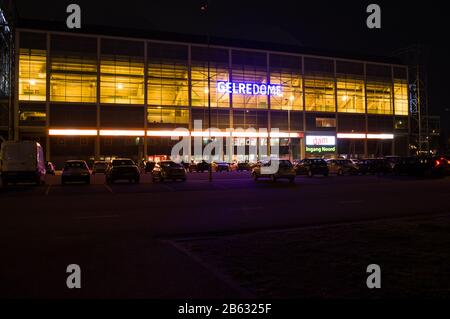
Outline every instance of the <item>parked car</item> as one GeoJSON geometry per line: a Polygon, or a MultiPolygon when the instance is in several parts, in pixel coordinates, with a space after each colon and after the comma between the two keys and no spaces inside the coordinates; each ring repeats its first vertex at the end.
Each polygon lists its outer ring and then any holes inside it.
{"type": "Polygon", "coordinates": [[[300,161],[297,162],[295,166],[296,174],[299,175],[306,175],[310,177],[314,175],[321,175],[328,176],[329,174],[329,170],[326,161],[322,159],[318,158],[310,158],[308,159],[304,159],[300,161]]]}
{"type": "Polygon", "coordinates": [[[391,172],[393,172],[396,165],[400,162],[401,158],[400,156],[384,156],[383,158],[386,160],[390,168],[391,172]]]}
{"type": "Polygon", "coordinates": [[[209,171],[210,164],[208,163],[204,160],[202,160],[202,161],[195,164],[195,166],[190,167],[190,171],[202,172],[209,171]]]}
{"type": "Polygon", "coordinates": [[[366,166],[366,173],[371,174],[388,174],[392,172],[390,163],[385,159],[383,158],[372,158],[368,159],[364,159],[362,160],[363,162],[366,166]]]}
{"type": "Polygon", "coordinates": [[[147,161],[145,164],[145,170],[144,168],[145,173],[152,173],[152,172],[154,168],[156,163],[152,161],[147,161]]]}
{"type": "Polygon", "coordinates": [[[211,163],[213,171],[218,172],[222,172],[224,171],[229,172],[230,170],[230,165],[228,163],[224,162],[215,161],[211,163]]]}
{"type": "Polygon", "coordinates": [[[272,160],[265,162],[255,166],[252,170],[252,176],[255,181],[261,178],[270,178],[274,183],[278,179],[288,179],[290,183],[294,183],[295,181],[296,172],[292,163],[288,160],[272,160]],[[278,161],[278,170],[275,172],[264,172],[264,168],[268,168],[272,165],[272,161],[278,161]]]}
{"type": "Polygon", "coordinates": [[[46,174],[49,175],[55,175],[55,168],[52,162],[47,161],[45,164],[46,170],[46,174]]]}
{"type": "Polygon", "coordinates": [[[249,163],[250,162],[238,162],[236,166],[236,170],[239,171],[251,171],[251,167],[249,163]]]}
{"type": "Polygon", "coordinates": [[[178,179],[182,181],[186,181],[186,171],[183,165],[176,163],[172,161],[162,161],[157,163],[154,168],[152,172],[152,178],[153,182],[159,181],[162,182],[165,180],[176,180],[178,179]]]}
{"type": "Polygon", "coordinates": [[[343,174],[356,175],[359,173],[358,167],[349,160],[347,159],[329,159],[328,161],[327,159],[327,164],[329,171],[330,174],[345,175],[343,174]]]}
{"type": "Polygon", "coordinates": [[[446,175],[446,168],[448,164],[442,157],[436,156],[432,156],[422,155],[420,156],[412,156],[401,158],[399,162],[395,167],[394,174],[399,175],[403,175],[423,177],[438,177],[446,175]]]}
{"type": "Polygon", "coordinates": [[[62,171],[61,182],[63,185],[69,182],[83,182],[90,185],[90,177],[91,173],[87,164],[84,160],[70,160],[66,161],[64,167],[62,171]]]}
{"type": "Polygon", "coordinates": [[[138,167],[133,160],[126,158],[122,158],[118,159],[114,159],[109,166],[106,172],[106,183],[113,183],[119,180],[127,180],[131,183],[132,182],[139,183],[140,179],[140,172],[138,167]]]}
{"type": "Polygon", "coordinates": [[[369,172],[369,166],[367,162],[363,160],[357,159],[350,159],[350,160],[358,169],[358,173],[364,175],[368,174],[369,172]]]}
{"type": "Polygon", "coordinates": [[[94,163],[92,173],[93,175],[98,174],[105,174],[108,167],[108,163],[104,161],[97,161],[95,162],[94,163]]]}
{"type": "Polygon", "coordinates": [[[2,183],[4,187],[11,183],[15,184],[21,182],[31,182],[37,185],[44,184],[44,180],[46,172],[43,150],[39,143],[32,141],[7,141],[2,143],[0,153],[1,172],[2,183]]]}

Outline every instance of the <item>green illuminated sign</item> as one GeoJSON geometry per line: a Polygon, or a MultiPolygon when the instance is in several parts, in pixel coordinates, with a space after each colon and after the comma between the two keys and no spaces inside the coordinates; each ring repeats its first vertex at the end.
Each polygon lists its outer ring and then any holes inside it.
{"type": "Polygon", "coordinates": [[[309,153],[332,153],[336,152],[336,146],[306,146],[306,152],[309,153]]]}

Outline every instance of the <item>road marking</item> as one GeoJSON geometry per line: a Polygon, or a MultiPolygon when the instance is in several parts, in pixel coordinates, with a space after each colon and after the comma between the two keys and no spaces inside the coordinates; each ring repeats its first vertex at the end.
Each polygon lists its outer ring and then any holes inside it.
{"type": "Polygon", "coordinates": [[[114,194],[114,192],[110,186],[106,184],[103,184],[108,191],[112,194],[114,194]]]}
{"type": "Polygon", "coordinates": [[[52,185],[53,184],[49,184],[46,189],[45,194],[45,196],[48,196],[50,189],[52,185]]]}
{"type": "Polygon", "coordinates": [[[351,200],[347,201],[340,201],[339,204],[353,204],[364,203],[364,200],[351,200]]]}
{"type": "Polygon", "coordinates": [[[77,220],[90,219],[94,219],[111,218],[118,218],[121,216],[119,215],[95,215],[93,216],[87,216],[75,217],[73,218],[77,220]]]}

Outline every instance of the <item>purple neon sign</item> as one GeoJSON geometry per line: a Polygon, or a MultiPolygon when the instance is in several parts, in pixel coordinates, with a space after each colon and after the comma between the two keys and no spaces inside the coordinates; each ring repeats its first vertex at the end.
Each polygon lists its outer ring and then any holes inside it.
{"type": "Polygon", "coordinates": [[[281,85],[262,84],[250,83],[240,83],[220,81],[217,84],[217,91],[220,93],[236,94],[253,95],[265,95],[278,96],[282,96],[282,89],[281,85]]]}

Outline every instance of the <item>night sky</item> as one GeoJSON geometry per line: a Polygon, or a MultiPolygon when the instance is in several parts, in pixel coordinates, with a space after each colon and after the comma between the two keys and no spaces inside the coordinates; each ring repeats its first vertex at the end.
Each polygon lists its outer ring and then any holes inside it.
{"type": "MultiPolygon", "coordinates": [[[[450,51],[448,43],[448,13],[439,5],[432,1],[423,2],[419,5],[411,1],[262,1],[209,0],[210,28],[211,35],[228,38],[260,41],[303,46],[334,51],[371,55],[391,56],[394,51],[407,46],[419,44],[423,47],[425,54],[425,64],[428,70],[428,89],[430,114],[442,115],[441,126],[449,127],[450,104],[446,95],[447,89],[445,80],[450,74],[450,51]],[[382,16],[382,30],[368,29],[365,22],[368,15],[366,11],[367,5],[374,2],[381,6],[382,16]]],[[[95,25],[167,31],[200,35],[204,35],[206,28],[205,19],[202,20],[200,6],[205,2],[198,0],[172,1],[154,1],[134,0],[120,1],[64,0],[53,1],[47,0],[34,1],[26,0],[16,0],[19,14],[23,17],[64,22],[66,18],[65,7],[72,2],[80,5],[82,10],[82,22],[86,25],[95,25]]]]}

